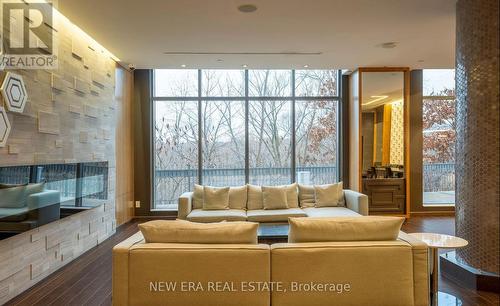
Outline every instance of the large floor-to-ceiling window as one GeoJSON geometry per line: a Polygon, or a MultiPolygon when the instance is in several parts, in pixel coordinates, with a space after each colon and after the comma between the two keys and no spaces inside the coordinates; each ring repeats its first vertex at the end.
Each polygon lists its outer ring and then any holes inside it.
{"type": "Polygon", "coordinates": [[[423,202],[424,206],[431,206],[454,205],[455,199],[455,173],[454,169],[455,163],[455,71],[452,69],[424,69],[423,74],[423,184],[424,189],[423,202]]]}
{"type": "Polygon", "coordinates": [[[177,210],[177,198],[184,192],[192,190],[195,183],[216,186],[233,186],[248,183],[264,185],[281,185],[296,181],[306,184],[321,184],[339,181],[338,153],[339,75],[338,70],[213,70],[169,69],[154,71],[153,105],[154,117],[153,135],[154,185],[154,209],[177,210]]]}

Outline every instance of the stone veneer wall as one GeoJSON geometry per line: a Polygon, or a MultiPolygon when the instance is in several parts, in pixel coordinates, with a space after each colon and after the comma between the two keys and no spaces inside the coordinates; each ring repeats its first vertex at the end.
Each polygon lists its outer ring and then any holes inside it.
{"type": "MultiPolygon", "coordinates": [[[[115,232],[115,184],[116,180],[115,157],[115,134],[116,114],[120,108],[120,98],[115,98],[115,75],[116,63],[107,51],[71,24],[67,19],[61,17],[54,23],[59,40],[59,70],[17,70],[12,72],[23,76],[29,99],[23,113],[7,113],[12,129],[6,146],[0,149],[0,166],[82,162],[87,161],[109,161],[109,189],[108,202],[100,207],[68,217],[25,233],[0,241],[0,304],[4,303],[30,287],[83,253],[103,241],[115,232]]],[[[0,81],[5,77],[5,72],[1,72],[0,81]]]]}
{"type": "Polygon", "coordinates": [[[499,0],[458,0],[457,5],[457,48],[456,52],[457,132],[456,159],[456,234],[469,241],[469,246],[457,251],[459,259],[468,265],[480,270],[499,274],[499,238],[500,172],[499,77],[499,0]]]}

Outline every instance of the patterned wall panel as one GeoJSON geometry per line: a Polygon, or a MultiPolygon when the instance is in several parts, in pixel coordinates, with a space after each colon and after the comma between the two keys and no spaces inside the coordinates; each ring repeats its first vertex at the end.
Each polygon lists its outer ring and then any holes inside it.
{"type": "Polygon", "coordinates": [[[395,164],[404,165],[404,106],[403,102],[396,102],[392,104],[391,113],[391,129],[390,152],[390,163],[395,164]]]}
{"type": "Polygon", "coordinates": [[[9,119],[5,110],[3,107],[0,107],[0,147],[5,147],[7,143],[8,138],[10,134],[11,128],[9,119]]]}
{"type": "Polygon", "coordinates": [[[457,98],[456,115],[457,129],[456,152],[456,234],[469,241],[468,247],[456,251],[460,261],[477,269],[499,274],[499,240],[500,168],[499,72],[499,0],[458,0],[457,7],[456,94],[457,98]]]}
{"type": "Polygon", "coordinates": [[[4,89],[11,88],[12,106],[25,109],[23,113],[8,112],[8,118],[4,109],[0,107],[0,166],[17,165],[30,165],[36,163],[69,163],[107,160],[109,167],[109,191],[107,203],[97,208],[71,216],[33,230],[0,241],[0,304],[4,303],[104,240],[115,232],[115,183],[116,179],[115,158],[115,131],[117,111],[115,109],[115,63],[107,52],[79,32],[64,18],[58,24],[58,48],[59,66],[57,70],[19,70],[7,73],[0,71],[0,77],[23,78],[27,99],[20,105],[20,93],[4,82],[4,89]],[[6,138],[10,126],[10,137],[6,138]],[[99,94],[91,93],[91,88],[99,94]],[[10,125],[6,122],[10,118],[10,125]]]}
{"type": "Polygon", "coordinates": [[[26,90],[22,76],[11,72],[7,72],[5,76],[1,87],[1,91],[4,102],[7,109],[12,112],[22,113],[26,104],[28,98],[26,90]]]}

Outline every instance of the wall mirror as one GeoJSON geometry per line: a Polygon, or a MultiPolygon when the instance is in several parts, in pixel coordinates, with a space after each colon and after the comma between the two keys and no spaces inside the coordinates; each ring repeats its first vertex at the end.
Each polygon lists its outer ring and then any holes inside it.
{"type": "Polygon", "coordinates": [[[405,214],[408,194],[407,189],[408,180],[407,149],[407,133],[408,129],[407,114],[408,100],[407,89],[407,69],[375,68],[360,69],[360,151],[360,163],[361,191],[369,196],[370,213],[377,214],[405,214]]]}

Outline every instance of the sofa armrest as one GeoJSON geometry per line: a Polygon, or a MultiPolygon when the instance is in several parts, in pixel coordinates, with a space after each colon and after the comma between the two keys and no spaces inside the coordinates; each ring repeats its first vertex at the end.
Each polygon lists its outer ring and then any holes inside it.
{"type": "Polygon", "coordinates": [[[134,245],[140,243],[144,240],[142,233],[140,231],[120,243],[113,248],[112,285],[112,304],[117,306],[120,305],[128,305],[129,269],[129,249],[134,245]]]}
{"type": "Polygon", "coordinates": [[[193,193],[194,192],[185,192],[179,197],[178,202],[178,218],[181,219],[186,220],[188,216],[192,209],[193,193]]]}
{"type": "Polygon", "coordinates": [[[346,203],[346,207],[362,215],[367,216],[369,212],[368,205],[368,196],[358,192],[346,189],[345,191],[344,189],[344,194],[346,203]]]}
{"type": "Polygon", "coordinates": [[[399,240],[404,241],[411,245],[412,249],[413,257],[413,271],[414,293],[415,306],[420,306],[429,305],[429,289],[430,291],[429,276],[430,272],[429,265],[429,248],[424,242],[417,239],[412,236],[400,231],[398,238],[399,240]]]}
{"type": "Polygon", "coordinates": [[[44,207],[49,206],[60,203],[60,192],[55,190],[48,190],[41,192],[32,194],[27,197],[27,205],[30,210],[38,209],[44,207]]]}

